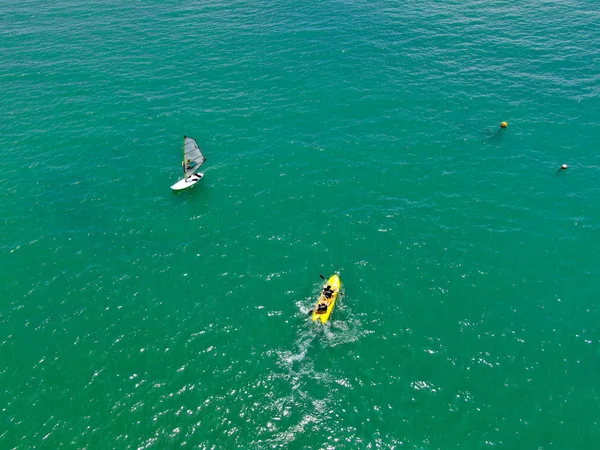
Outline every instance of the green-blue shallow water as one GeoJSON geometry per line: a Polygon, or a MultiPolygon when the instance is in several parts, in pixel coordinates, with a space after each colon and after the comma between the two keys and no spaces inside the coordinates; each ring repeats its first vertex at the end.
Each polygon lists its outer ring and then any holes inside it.
{"type": "Polygon", "coordinates": [[[0,2],[0,238],[0,448],[11,448],[392,449],[600,449],[599,250],[600,10],[596,1],[313,1],[43,1],[0,2]],[[168,189],[180,177],[182,134],[195,137],[208,157],[203,181],[179,195],[168,189]],[[324,276],[339,272],[346,292],[326,326],[316,326],[308,318],[324,276]]]}

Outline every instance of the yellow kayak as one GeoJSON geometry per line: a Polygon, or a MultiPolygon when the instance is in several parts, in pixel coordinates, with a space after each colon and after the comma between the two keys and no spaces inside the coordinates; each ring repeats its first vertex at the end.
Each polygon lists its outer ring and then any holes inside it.
{"type": "Polygon", "coordinates": [[[341,282],[338,275],[336,274],[330,277],[326,284],[312,313],[312,320],[316,322],[316,321],[320,320],[323,324],[327,322],[333,309],[341,287],[341,282]]]}

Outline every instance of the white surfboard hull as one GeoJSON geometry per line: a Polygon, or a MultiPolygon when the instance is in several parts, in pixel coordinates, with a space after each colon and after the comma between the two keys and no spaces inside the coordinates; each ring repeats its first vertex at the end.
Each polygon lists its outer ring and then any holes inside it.
{"type": "Polygon", "coordinates": [[[189,177],[178,181],[178,182],[171,186],[172,191],[173,190],[183,190],[189,188],[193,186],[199,181],[203,178],[204,174],[202,173],[197,173],[189,177]]]}

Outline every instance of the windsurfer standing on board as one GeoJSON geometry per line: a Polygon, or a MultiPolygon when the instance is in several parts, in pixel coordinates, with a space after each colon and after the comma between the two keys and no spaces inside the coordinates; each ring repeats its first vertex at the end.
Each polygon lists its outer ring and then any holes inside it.
{"type": "Polygon", "coordinates": [[[183,165],[185,170],[189,170],[195,167],[196,166],[196,162],[190,159],[188,159],[184,164],[182,161],[182,165],[183,165]]]}

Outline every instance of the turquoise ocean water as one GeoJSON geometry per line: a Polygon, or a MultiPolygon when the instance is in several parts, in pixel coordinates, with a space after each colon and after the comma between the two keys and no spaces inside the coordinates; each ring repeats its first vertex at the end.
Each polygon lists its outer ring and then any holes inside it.
{"type": "Polygon", "coordinates": [[[598,309],[600,232],[600,9],[597,1],[334,1],[38,1],[0,2],[0,449],[114,448],[289,449],[600,449],[600,313],[598,309]],[[168,187],[180,178],[182,135],[194,136],[208,157],[204,179],[191,190],[175,194],[168,187]],[[326,326],[317,326],[307,319],[325,276],[339,272],[346,292],[326,326]]]}

